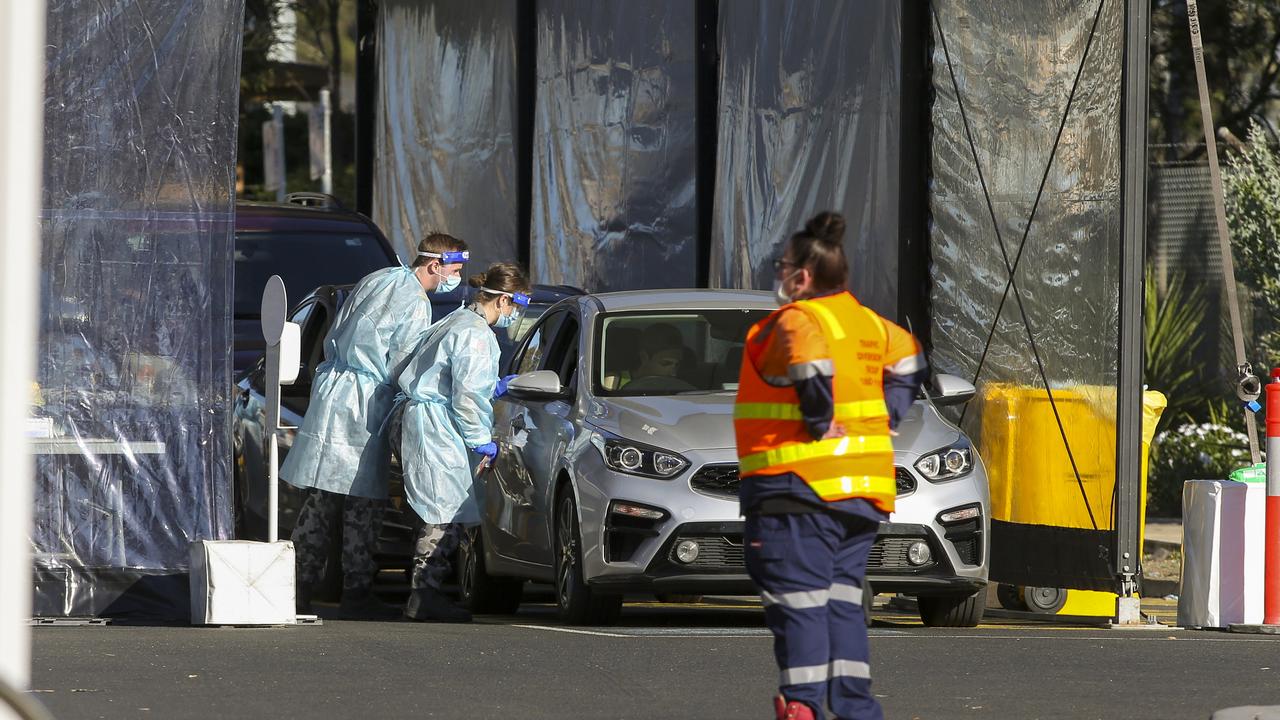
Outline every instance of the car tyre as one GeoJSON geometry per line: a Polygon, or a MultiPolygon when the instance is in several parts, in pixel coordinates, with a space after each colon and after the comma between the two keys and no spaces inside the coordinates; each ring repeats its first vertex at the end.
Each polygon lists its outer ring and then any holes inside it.
{"type": "Polygon", "coordinates": [[[488,574],[485,566],[481,532],[477,527],[472,541],[464,544],[459,549],[458,567],[460,599],[462,606],[478,614],[516,614],[522,601],[524,581],[520,579],[495,576],[488,574]]]}
{"type": "Polygon", "coordinates": [[[985,611],[986,589],[984,588],[970,595],[962,596],[921,596],[917,597],[920,616],[924,625],[930,627],[976,627],[981,621],[985,611]]]}
{"type": "Polygon", "coordinates": [[[616,622],[620,614],[622,595],[607,595],[596,592],[585,583],[582,572],[581,535],[578,525],[576,503],[571,492],[565,492],[558,503],[556,518],[555,584],[558,616],[564,622],[575,625],[610,625],[616,622]]]}

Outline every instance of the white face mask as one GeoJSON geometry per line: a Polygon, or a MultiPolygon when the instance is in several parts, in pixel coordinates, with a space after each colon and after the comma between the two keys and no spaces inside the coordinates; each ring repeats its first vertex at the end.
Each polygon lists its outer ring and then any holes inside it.
{"type": "Polygon", "coordinates": [[[780,279],[775,278],[773,285],[774,296],[778,305],[781,306],[791,303],[794,298],[784,290],[785,282],[795,276],[799,271],[797,270],[784,278],[780,279]]]}
{"type": "Polygon", "coordinates": [[[431,273],[440,278],[440,282],[433,292],[440,293],[448,293],[454,290],[460,285],[461,281],[460,275],[454,275],[446,276],[440,273],[431,273]]]}

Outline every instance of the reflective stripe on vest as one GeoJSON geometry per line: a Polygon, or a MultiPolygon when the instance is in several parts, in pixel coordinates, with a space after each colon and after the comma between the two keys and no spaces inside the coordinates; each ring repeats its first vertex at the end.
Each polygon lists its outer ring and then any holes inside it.
{"type": "Polygon", "coordinates": [[[776,465],[801,463],[809,460],[862,455],[892,453],[893,449],[891,439],[886,436],[873,436],[869,437],[847,437],[823,439],[815,442],[790,444],[774,449],[741,457],[739,463],[741,473],[751,473],[776,465]]]}
{"type": "MultiPolygon", "coordinates": [[[[799,403],[738,403],[734,409],[734,419],[759,419],[804,421],[799,403]]],[[[851,421],[888,416],[888,408],[884,400],[867,400],[845,403],[836,403],[834,409],[834,421],[851,421]]]]}

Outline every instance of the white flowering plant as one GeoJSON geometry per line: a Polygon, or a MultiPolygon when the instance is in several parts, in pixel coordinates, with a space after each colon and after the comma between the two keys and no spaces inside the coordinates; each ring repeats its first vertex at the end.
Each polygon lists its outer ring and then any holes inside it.
{"type": "Polygon", "coordinates": [[[1182,486],[1185,481],[1196,479],[1226,479],[1231,471],[1251,464],[1247,436],[1230,426],[1215,422],[1185,424],[1159,433],[1155,438],[1151,449],[1148,484],[1148,517],[1176,517],[1181,515],[1182,486]]]}

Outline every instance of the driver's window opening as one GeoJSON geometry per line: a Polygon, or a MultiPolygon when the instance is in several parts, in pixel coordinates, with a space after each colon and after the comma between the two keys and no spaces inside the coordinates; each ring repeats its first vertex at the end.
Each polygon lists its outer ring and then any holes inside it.
{"type": "Polygon", "coordinates": [[[716,393],[736,390],[744,340],[748,328],[766,315],[767,311],[708,310],[699,312],[646,314],[623,314],[605,317],[601,327],[599,355],[601,361],[597,383],[602,395],[655,395],[689,393],[716,393]]]}

